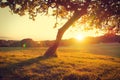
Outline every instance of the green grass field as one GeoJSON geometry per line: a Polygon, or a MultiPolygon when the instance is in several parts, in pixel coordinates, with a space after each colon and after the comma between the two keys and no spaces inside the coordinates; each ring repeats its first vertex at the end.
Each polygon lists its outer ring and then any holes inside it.
{"type": "Polygon", "coordinates": [[[48,58],[42,57],[42,56],[47,48],[9,48],[1,47],[0,50],[0,80],[120,80],[120,44],[115,43],[113,44],[98,44],[86,45],[76,46],[64,47],[60,47],[57,52],[58,54],[58,58],[48,58]]]}

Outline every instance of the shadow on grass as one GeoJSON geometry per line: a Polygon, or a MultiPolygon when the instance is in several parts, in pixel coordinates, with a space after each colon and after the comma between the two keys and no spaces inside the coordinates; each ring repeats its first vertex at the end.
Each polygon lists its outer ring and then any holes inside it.
{"type": "MultiPolygon", "coordinates": [[[[42,56],[38,57],[26,60],[27,61],[22,61],[18,63],[11,64],[7,66],[3,67],[0,68],[0,80],[5,80],[3,78],[8,77],[12,78],[10,76],[16,75],[16,70],[18,70],[26,66],[29,66],[33,64],[34,63],[38,63],[38,62],[43,60],[50,59],[50,58],[42,56]]],[[[8,80],[9,80],[9,79],[8,78],[8,80]]]]}

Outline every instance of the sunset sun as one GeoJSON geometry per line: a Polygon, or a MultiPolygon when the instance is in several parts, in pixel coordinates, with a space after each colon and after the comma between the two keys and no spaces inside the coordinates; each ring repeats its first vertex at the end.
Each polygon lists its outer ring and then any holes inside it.
{"type": "Polygon", "coordinates": [[[82,41],[84,38],[84,36],[79,34],[79,36],[78,34],[75,38],[80,41],[82,41]]]}

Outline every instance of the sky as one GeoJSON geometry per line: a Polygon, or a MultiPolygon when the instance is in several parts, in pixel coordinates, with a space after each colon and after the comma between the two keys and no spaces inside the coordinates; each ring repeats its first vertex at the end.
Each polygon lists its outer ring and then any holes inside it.
{"type": "MultiPolygon", "coordinates": [[[[32,38],[32,39],[37,41],[42,40],[55,40],[59,26],[58,28],[53,28],[53,27],[55,23],[55,17],[51,16],[47,16],[41,15],[40,14],[37,16],[35,21],[31,20],[28,15],[22,16],[20,16],[16,14],[11,14],[9,9],[7,8],[0,8],[0,39],[13,40],[21,40],[27,38],[32,38]]],[[[82,32],[75,28],[69,28],[65,33],[63,37],[63,39],[67,39],[75,37],[79,35],[85,36],[89,36],[94,35],[94,32],[82,32]]]]}

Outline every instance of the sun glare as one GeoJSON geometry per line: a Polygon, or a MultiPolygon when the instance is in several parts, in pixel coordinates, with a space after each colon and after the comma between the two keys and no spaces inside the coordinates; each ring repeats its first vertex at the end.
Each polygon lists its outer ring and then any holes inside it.
{"type": "Polygon", "coordinates": [[[84,36],[79,34],[79,36],[78,34],[75,38],[80,41],[82,41],[84,38],[84,36]]]}

